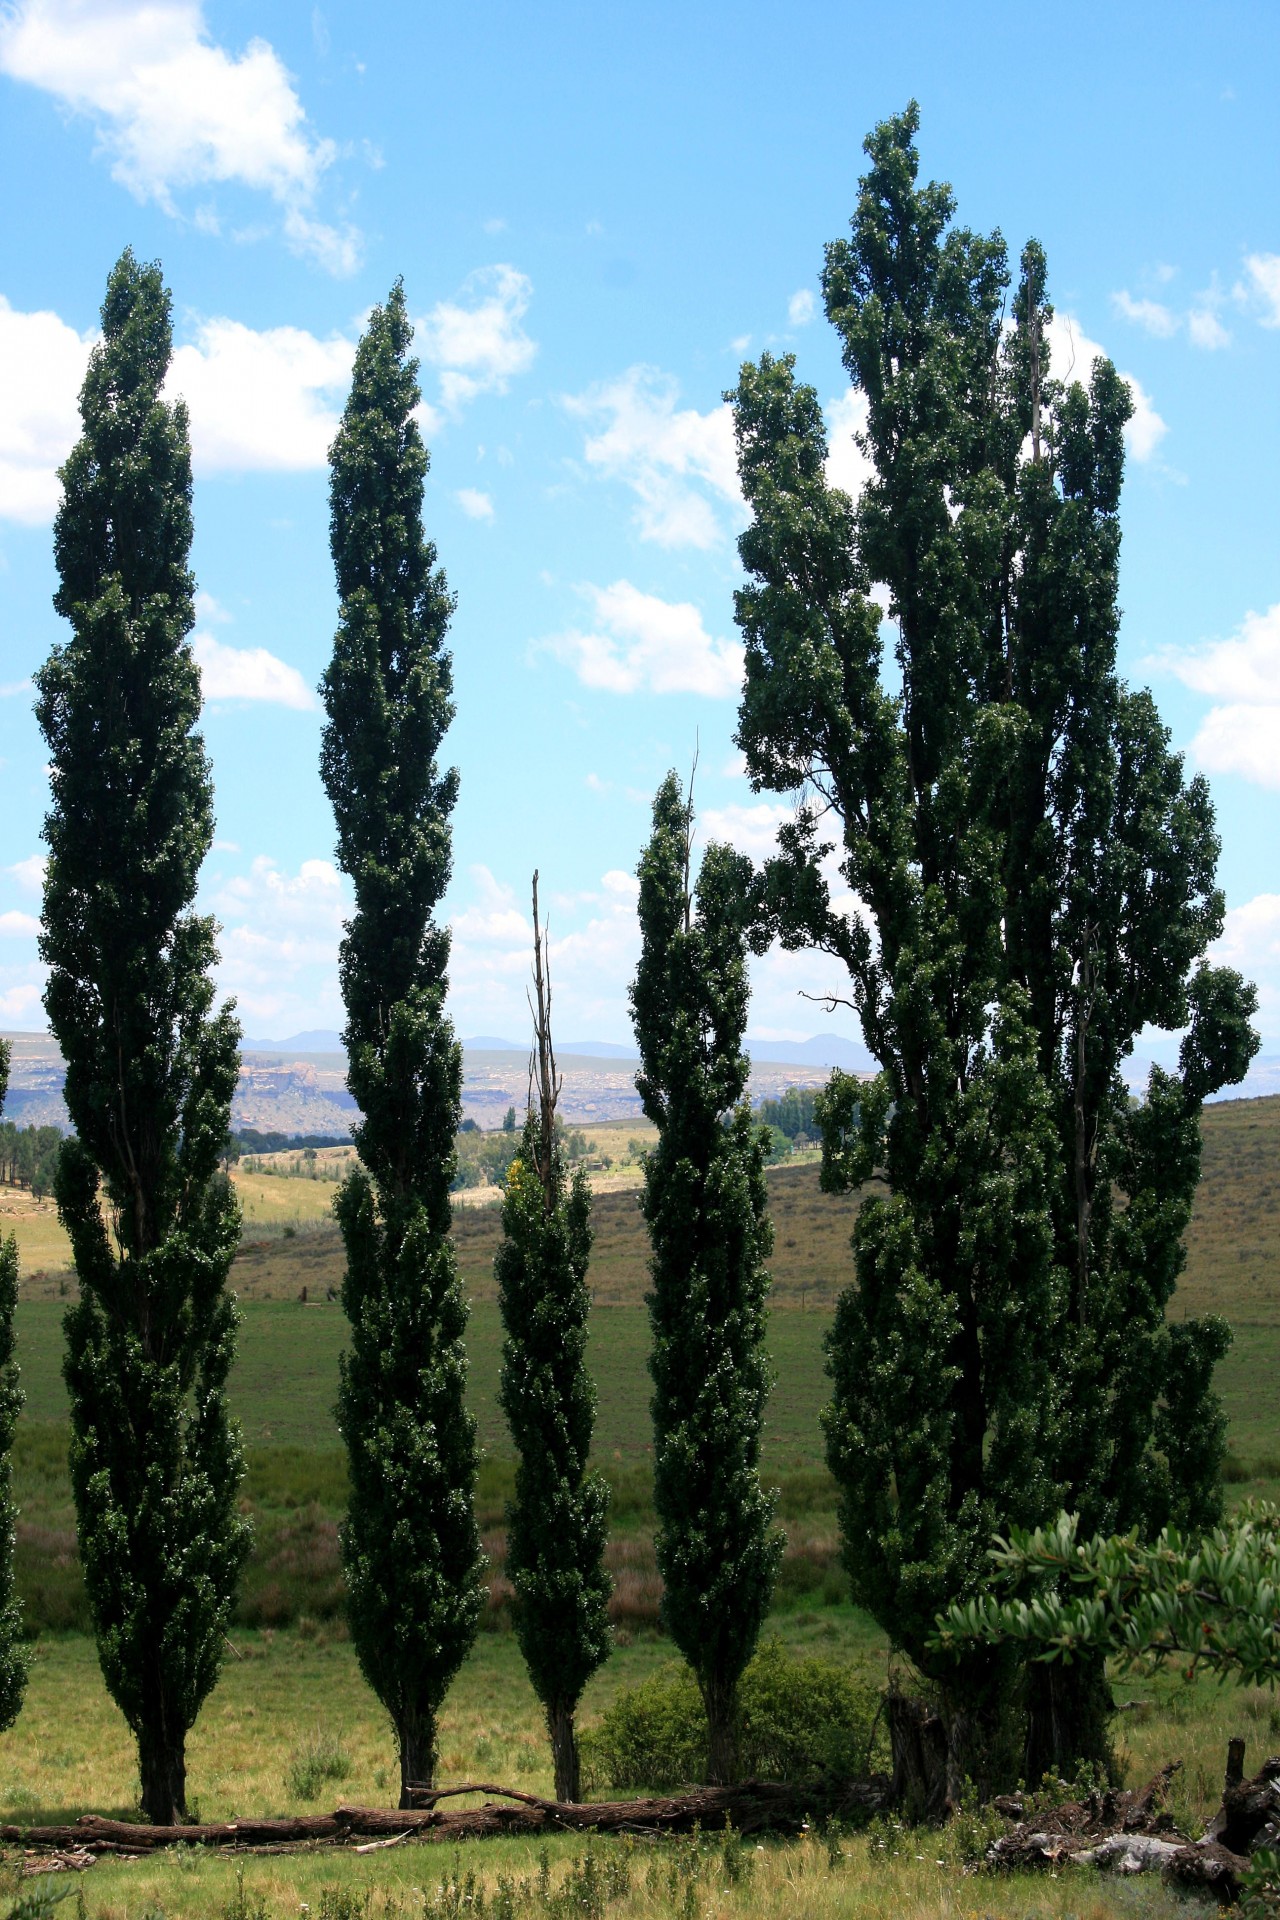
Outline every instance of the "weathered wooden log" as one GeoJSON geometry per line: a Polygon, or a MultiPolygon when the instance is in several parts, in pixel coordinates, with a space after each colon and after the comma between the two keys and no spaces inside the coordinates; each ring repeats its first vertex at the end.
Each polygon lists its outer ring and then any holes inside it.
{"type": "Polygon", "coordinates": [[[0,1826],[0,1843],[32,1849],[143,1854],[179,1843],[244,1850],[276,1849],[293,1845],[344,1845],[354,1841],[404,1836],[429,1841],[570,1831],[585,1833],[653,1833],[732,1828],[744,1834],[765,1832],[794,1833],[816,1818],[876,1812],[889,1803],[889,1781],[880,1778],[867,1782],[799,1786],[753,1780],[728,1787],[706,1787],[659,1798],[565,1804],[485,1783],[424,1791],[428,1805],[404,1811],[341,1806],[329,1814],[154,1827],[87,1814],[70,1826],[0,1826]],[[436,1801],[477,1793],[498,1797],[477,1808],[440,1809],[436,1801]]]}

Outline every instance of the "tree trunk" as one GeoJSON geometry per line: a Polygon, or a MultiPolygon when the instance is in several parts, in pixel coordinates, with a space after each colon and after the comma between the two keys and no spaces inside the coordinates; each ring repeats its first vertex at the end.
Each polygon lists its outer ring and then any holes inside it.
{"type": "Polygon", "coordinates": [[[889,1692],[886,1702],[892,1761],[892,1801],[910,1821],[939,1822],[946,1816],[948,1737],[939,1713],[925,1700],[894,1689],[889,1692]]]}
{"type": "Polygon", "coordinates": [[[574,1721],[573,1706],[557,1702],[547,1708],[547,1721],[553,1757],[556,1801],[565,1804],[576,1804],[580,1799],[580,1761],[574,1721]]]}
{"type": "Polygon", "coordinates": [[[1024,1777],[1033,1790],[1047,1774],[1073,1782],[1085,1766],[1102,1767],[1110,1778],[1115,1764],[1108,1729],[1115,1705],[1102,1658],[1086,1654],[1078,1657],[1069,1668],[1055,1662],[1029,1661],[1025,1672],[1026,1734],[1024,1777]]]}
{"type": "Polygon", "coordinates": [[[701,1688],[706,1713],[708,1730],[707,1781],[712,1786],[727,1786],[733,1783],[736,1771],[737,1753],[737,1685],[714,1676],[704,1681],[701,1688]]]}
{"type": "Polygon", "coordinates": [[[400,1762],[401,1782],[400,1807],[405,1810],[414,1806],[413,1789],[433,1786],[437,1759],[435,1715],[428,1713],[403,1714],[397,1721],[396,1730],[400,1762]]]}
{"type": "Polygon", "coordinates": [[[141,1728],[137,1737],[142,1810],[149,1823],[158,1826],[169,1826],[186,1821],[185,1784],[185,1736],[167,1737],[164,1725],[141,1728]]]}

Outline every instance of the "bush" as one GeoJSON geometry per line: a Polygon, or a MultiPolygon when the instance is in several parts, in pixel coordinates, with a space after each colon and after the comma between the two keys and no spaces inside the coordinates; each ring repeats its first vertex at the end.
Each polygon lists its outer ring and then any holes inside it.
{"type": "Polygon", "coordinates": [[[346,1749],[328,1732],[319,1732],[294,1751],[285,1776],[288,1789],[293,1796],[305,1802],[314,1800],[324,1782],[345,1780],[352,1772],[352,1761],[346,1749]]]}
{"type": "MultiPolygon", "coordinates": [[[[814,1658],[791,1658],[775,1640],[761,1649],[744,1672],[739,1694],[739,1775],[801,1781],[823,1772],[842,1779],[867,1775],[879,1705],[877,1693],[844,1667],[814,1658]]],[[[581,1740],[584,1780],[592,1787],[667,1789],[705,1778],[706,1721],[696,1683],[688,1667],[672,1665],[637,1686],[621,1690],[596,1727],[585,1732],[581,1740]]]]}

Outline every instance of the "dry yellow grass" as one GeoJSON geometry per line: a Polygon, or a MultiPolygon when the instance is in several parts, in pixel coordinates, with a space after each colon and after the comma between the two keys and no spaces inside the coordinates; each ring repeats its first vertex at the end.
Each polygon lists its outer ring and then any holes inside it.
{"type": "MultiPolygon", "coordinates": [[[[991,1877],[965,1872],[956,1833],[901,1832],[888,1825],[874,1833],[732,1849],[728,1869],[721,1839],[653,1845],[613,1841],[595,1844],[597,1862],[614,1864],[615,1893],[605,1911],[619,1920],[672,1920],[672,1916],[812,1916],[814,1920],[997,1920],[1172,1916],[1182,1910],[1157,1884],[1125,1885],[1079,1871],[1056,1877],[991,1877]]],[[[386,1719],[360,1678],[349,1643],[320,1634],[243,1634],[189,1742],[189,1792],[204,1819],[351,1802],[389,1805],[395,1772],[386,1719]],[[339,1756],[336,1773],[304,1804],[296,1793],[296,1762],[320,1735],[339,1756]]],[[[491,1901],[500,1877],[536,1880],[542,1848],[527,1841],[485,1841],[458,1854],[434,1845],[411,1845],[363,1856],[342,1852],[246,1859],[185,1854],[135,1862],[103,1861],[82,1882],[91,1920],[129,1920],[159,1910],[171,1920],[226,1920],[241,1869],[250,1901],[262,1896],[269,1919],[318,1910],[326,1887],[373,1897],[368,1920],[467,1912],[438,1898],[441,1878],[472,1873],[491,1901]]],[[[128,1813],[137,1788],[131,1740],[103,1687],[89,1641],[71,1637],[40,1642],[23,1718],[0,1742],[0,1817],[24,1823],[72,1816],[89,1807],[128,1813]]],[[[550,1791],[546,1739],[512,1635],[485,1635],[451,1691],[442,1726],[441,1779],[491,1779],[536,1792],[550,1791]]],[[[1252,1695],[1180,1689],[1160,1681],[1153,1690],[1176,1703],[1132,1729],[1134,1777],[1148,1775],[1172,1750],[1189,1756],[1181,1812],[1188,1818],[1202,1810],[1195,1782],[1219,1774],[1227,1730],[1258,1725],[1252,1695]]],[[[671,1657],[669,1645],[645,1638],[618,1651],[588,1692],[583,1718],[590,1723],[619,1684],[632,1683],[671,1657]]],[[[878,1665],[851,1613],[839,1624],[796,1616],[786,1630],[797,1646],[839,1649],[878,1665]]],[[[560,1885],[585,1843],[565,1837],[547,1845],[551,1886],[560,1885]]]]}

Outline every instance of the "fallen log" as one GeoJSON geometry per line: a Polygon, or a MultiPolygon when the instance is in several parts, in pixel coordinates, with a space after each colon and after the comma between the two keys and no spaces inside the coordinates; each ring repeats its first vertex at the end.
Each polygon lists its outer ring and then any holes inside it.
{"type": "Polygon", "coordinates": [[[86,1814],[69,1826],[0,1826],[0,1843],[53,1852],[144,1854],[179,1844],[251,1851],[407,1838],[449,1842],[500,1835],[521,1836],[555,1832],[656,1834],[732,1828],[741,1833],[797,1833],[815,1819],[872,1814],[889,1804],[889,1782],[880,1778],[867,1782],[797,1786],[784,1783],[750,1781],[727,1787],[706,1787],[671,1796],[608,1802],[562,1803],[484,1783],[423,1791],[430,1804],[405,1811],[341,1806],[327,1814],[165,1826],[146,1825],[86,1814]],[[470,1794],[492,1796],[480,1807],[442,1810],[436,1802],[470,1794]]]}

